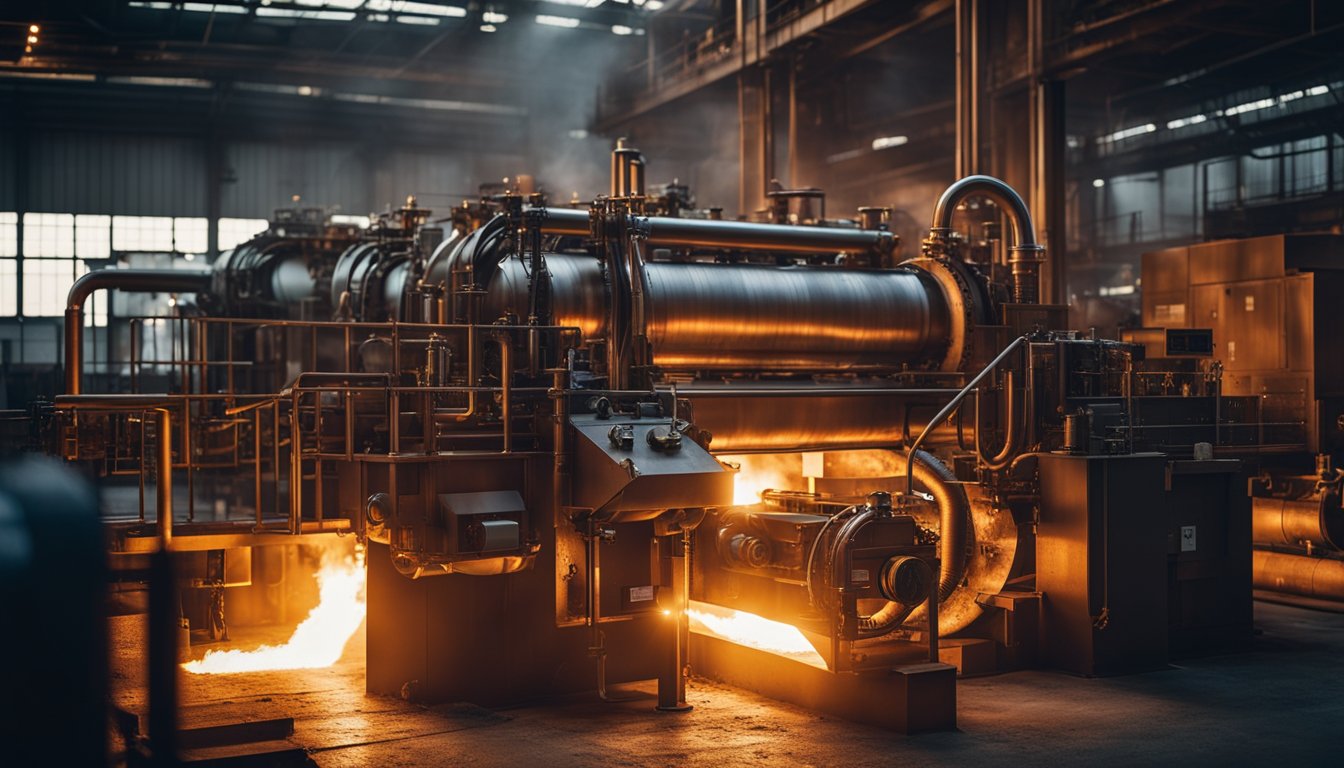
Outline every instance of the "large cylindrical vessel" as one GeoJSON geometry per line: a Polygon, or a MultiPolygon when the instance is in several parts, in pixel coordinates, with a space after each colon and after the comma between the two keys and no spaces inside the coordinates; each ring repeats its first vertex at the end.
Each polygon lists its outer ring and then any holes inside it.
{"type": "MultiPolygon", "coordinates": [[[[646,330],[655,365],[664,371],[717,372],[847,372],[925,367],[942,359],[950,331],[949,308],[937,281],[921,270],[909,268],[884,270],[747,264],[652,262],[644,266],[647,283],[644,299],[646,330]]],[[[593,256],[570,254],[546,254],[554,324],[579,327],[586,339],[603,338],[606,332],[609,291],[601,262],[593,256]]],[[[487,316],[527,317],[528,277],[521,259],[504,259],[486,287],[487,316]]]]}

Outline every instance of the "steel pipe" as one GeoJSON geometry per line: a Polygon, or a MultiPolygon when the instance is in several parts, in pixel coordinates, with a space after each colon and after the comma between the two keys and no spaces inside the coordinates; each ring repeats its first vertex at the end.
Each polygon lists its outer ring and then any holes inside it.
{"type": "Polygon", "coordinates": [[[1295,555],[1256,549],[1253,553],[1253,583],[1255,588],[1329,600],[1344,601],[1344,561],[1333,559],[1295,555]]]}
{"type": "MultiPolygon", "coordinates": [[[[797,254],[838,253],[891,253],[899,240],[890,231],[768,224],[717,220],[635,216],[630,219],[631,229],[652,246],[665,246],[755,250],[797,254]]],[[[541,231],[552,235],[587,236],[590,231],[588,210],[549,208],[541,231]]]]}
{"type": "Polygon", "coordinates": [[[1038,242],[1032,219],[1026,204],[1013,188],[997,178],[981,175],[964,177],[947,188],[936,204],[930,229],[934,237],[951,230],[951,220],[956,207],[964,200],[972,196],[986,196],[1008,213],[1013,239],[1009,260],[1012,269],[1014,301],[1021,303],[1035,303],[1039,296],[1039,275],[1044,249],[1038,242]]]}
{"type": "Polygon", "coordinates": [[[94,291],[116,289],[128,292],[152,293],[156,292],[197,293],[209,290],[213,275],[210,271],[124,269],[106,269],[87,273],[75,281],[68,294],[65,315],[65,373],[67,394],[80,394],[83,330],[83,304],[94,291]]]}
{"type": "Polygon", "coordinates": [[[1293,500],[1276,498],[1254,497],[1252,510],[1253,516],[1253,540],[1261,543],[1299,546],[1305,543],[1315,546],[1339,549],[1344,540],[1344,509],[1327,504],[1328,497],[1317,499],[1293,500]]]}

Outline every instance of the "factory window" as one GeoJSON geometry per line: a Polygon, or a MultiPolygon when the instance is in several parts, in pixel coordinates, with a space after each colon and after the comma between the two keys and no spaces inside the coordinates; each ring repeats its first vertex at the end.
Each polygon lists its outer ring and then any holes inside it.
{"type": "Polygon", "coordinates": [[[174,250],[186,254],[205,254],[208,250],[208,221],[204,218],[177,218],[174,222],[174,250]]]}
{"type": "Polygon", "coordinates": [[[3,258],[17,256],[18,249],[17,236],[17,214],[13,212],[0,212],[0,317],[16,316],[18,307],[17,286],[17,261],[13,258],[3,258]]]}
{"type": "Polygon", "coordinates": [[[174,250],[174,220],[170,217],[114,216],[112,223],[112,246],[114,250],[122,252],[165,252],[174,250]]]}
{"type": "Polygon", "coordinates": [[[45,213],[24,213],[23,250],[26,258],[69,258],[75,255],[74,242],[75,220],[72,214],[45,213]]]}
{"type": "Polygon", "coordinates": [[[75,278],[87,271],[82,263],[69,258],[38,258],[26,257],[23,261],[23,312],[25,316],[60,316],[64,312],[67,294],[75,278]]]}
{"type": "Polygon", "coordinates": [[[111,254],[110,238],[111,234],[111,217],[103,215],[76,215],[75,220],[75,253],[79,258],[86,259],[108,258],[111,254]]]}
{"type": "Polygon", "coordinates": [[[231,249],[255,236],[268,228],[269,222],[265,219],[220,218],[218,228],[218,246],[221,251],[231,249]]]}
{"type": "Polygon", "coordinates": [[[17,314],[17,260],[8,258],[0,258],[0,317],[9,317],[17,314]]]}
{"type": "Polygon", "coordinates": [[[0,212],[0,257],[16,257],[18,252],[17,233],[17,214],[13,212],[0,212]]]}

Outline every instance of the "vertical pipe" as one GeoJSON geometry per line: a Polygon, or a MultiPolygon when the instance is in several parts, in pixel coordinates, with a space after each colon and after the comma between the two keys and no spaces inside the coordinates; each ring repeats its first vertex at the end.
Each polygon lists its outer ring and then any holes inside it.
{"type": "MultiPolygon", "coordinates": [[[[791,58],[788,62],[789,69],[788,86],[788,125],[787,156],[789,185],[794,188],[802,188],[798,173],[798,122],[797,77],[798,61],[791,58]]],[[[823,209],[820,213],[821,218],[825,219],[825,213],[823,209]]]]}
{"type": "Polygon", "coordinates": [[[771,183],[774,177],[774,142],[772,74],[771,68],[765,67],[762,71],[760,102],[761,142],[761,200],[763,208],[768,206],[769,198],[765,196],[771,189],[771,183]]]}
{"type": "Polygon", "coordinates": [[[509,455],[512,451],[511,407],[512,348],[511,339],[507,334],[501,333],[496,337],[500,347],[501,363],[501,416],[503,432],[502,436],[503,442],[502,453],[509,455]]]}
{"type": "Polygon", "coordinates": [[[173,531],[172,463],[171,413],[167,408],[154,409],[157,419],[158,439],[157,474],[156,490],[157,498],[157,525],[161,548],[166,550],[171,543],[173,531]]]}
{"type": "Polygon", "coordinates": [[[737,76],[739,147],[739,193],[738,212],[739,216],[744,216],[748,213],[747,208],[747,137],[746,96],[745,69],[740,69],[737,76]]]}

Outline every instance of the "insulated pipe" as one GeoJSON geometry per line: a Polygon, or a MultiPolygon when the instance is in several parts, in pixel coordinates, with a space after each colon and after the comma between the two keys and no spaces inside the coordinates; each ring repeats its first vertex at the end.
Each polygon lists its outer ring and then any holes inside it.
{"type": "Polygon", "coordinates": [[[1305,542],[1313,546],[1339,549],[1344,540],[1344,510],[1337,505],[1338,497],[1328,496],[1321,499],[1294,500],[1260,497],[1253,497],[1253,540],[1257,542],[1298,546],[1305,542]],[[1330,505],[1327,500],[1334,498],[1336,505],[1330,505]]]}
{"type": "Polygon", "coordinates": [[[1333,559],[1295,555],[1261,550],[1254,550],[1253,555],[1253,584],[1255,588],[1329,600],[1344,601],[1344,561],[1333,559]]]}
{"type": "Polygon", "coordinates": [[[957,205],[970,196],[983,196],[989,198],[1009,214],[1013,240],[1009,261],[1012,268],[1014,301],[1021,303],[1035,303],[1039,296],[1039,271],[1044,249],[1037,241],[1034,225],[1027,205],[1012,187],[997,178],[981,175],[967,176],[949,186],[936,203],[931,226],[933,237],[950,230],[952,217],[957,205]]]}
{"type": "Polygon", "coordinates": [[[100,289],[117,289],[128,292],[152,293],[157,292],[196,293],[210,290],[213,272],[207,271],[124,269],[105,269],[88,273],[76,280],[69,290],[65,315],[65,373],[67,394],[79,394],[82,362],[83,320],[83,304],[91,294],[100,289]]]}

